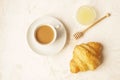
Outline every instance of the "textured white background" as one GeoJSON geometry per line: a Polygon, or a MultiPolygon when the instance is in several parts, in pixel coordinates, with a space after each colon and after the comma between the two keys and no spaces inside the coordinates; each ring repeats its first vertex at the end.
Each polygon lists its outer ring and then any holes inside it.
{"type": "Polygon", "coordinates": [[[120,27],[120,0],[0,0],[0,80],[120,80],[120,27]],[[42,56],[35,53],[30,49],[27,43],[26,38],[26,33],[28,28],[33,21],[40,17],[45,15],[49,15],[54,16],[61,20],[65,25],[66,28],[69,35],[67,43],[65,47],[58,55],[51,57],[42,56]],[[84,42],[88,42],[89,41],[96,41],[101,42],[104,46],[103,54],[104,56],[104,61],[102,65],[94,71],[83,72],[76,74],[71,74],[69,71],[69,62],[72,56],[72,53],[74,45],[77,44],[84,42]],[[108,18],[97,25],[85,34],[85,36],[81,38],[78,42],[73,42],[71,38],[72,38],[72,34],[77,31],[86,28],[85,26],[82,26],[76,22],[75,15],[77,9],[84,4],[94,6],[97,11],[98,18],[104,15],[108,12],[112,14],[110,18],[108,18]]]}

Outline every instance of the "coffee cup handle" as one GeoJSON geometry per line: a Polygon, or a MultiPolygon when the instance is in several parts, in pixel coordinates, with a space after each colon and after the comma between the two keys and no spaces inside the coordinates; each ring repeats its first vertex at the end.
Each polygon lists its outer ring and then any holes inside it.
{"type": "Polygon", "coordinates": [[[56,25],[55,28],[58,29],[60,28],[60,25],[56,25]]]}

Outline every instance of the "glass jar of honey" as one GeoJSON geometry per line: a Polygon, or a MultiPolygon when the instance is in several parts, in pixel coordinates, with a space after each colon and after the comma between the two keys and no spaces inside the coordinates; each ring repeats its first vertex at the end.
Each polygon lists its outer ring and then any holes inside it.
{"type": "Polygon", "coordinates": [[[96,18],[96,12],[94,8],[90,6],[81,6],[78,10],[76,16],[78,22],[83,25],[87,25],[92,23],[96,18]]]}

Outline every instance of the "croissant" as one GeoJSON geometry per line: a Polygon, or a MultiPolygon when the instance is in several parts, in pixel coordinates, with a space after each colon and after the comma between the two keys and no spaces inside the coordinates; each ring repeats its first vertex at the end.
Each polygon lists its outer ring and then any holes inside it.
{"type": "Polygon", "coordinates": [[[100,43],[96,42],[87,42],[89,43],[85,44],[84,43],[80,45],[76,45],[73,52],[73,57],[71,61],[70,62],[70,70],[72,73],[76,73],[80,71],[83,72],[89,70],[93,70],[97,68],[101,63],[102,62],[101,58],[102,60],[102,54],[101,53],[102,49],[102,45],[100,43]]]}

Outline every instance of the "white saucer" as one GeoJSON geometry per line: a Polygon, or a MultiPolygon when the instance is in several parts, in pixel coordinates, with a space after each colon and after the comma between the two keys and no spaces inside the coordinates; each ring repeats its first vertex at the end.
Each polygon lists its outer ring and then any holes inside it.
{"type": "Polygon", "coordinates": [[[32,50],[39,54],[44,55],[54,55],[61,51],[64,46],[66,42],[67,34],[66,36],[66,31],[64,25],[57,19],[53,17],[47,16],[43,17],[38,19],[34,22],[32,24],[29,28],[27,34],[27,40],[29,45],[32,50]],[[61,26],[55,30],[57,30],[57,37],[56,41],[52,44],[45,46],[41,45],[37,42],[36,41],[34,37],[34,32],[37,26],[38,28],[38,26],[42,24],[50,24],[55,26],[59,26],[57,25],[61,26]]]}

